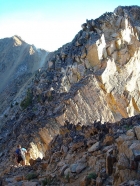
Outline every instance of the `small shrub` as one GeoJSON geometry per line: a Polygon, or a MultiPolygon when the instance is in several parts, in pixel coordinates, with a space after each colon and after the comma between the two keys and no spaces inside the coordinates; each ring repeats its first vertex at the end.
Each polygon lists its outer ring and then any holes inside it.
{"type": "Polygon", "coordinates": [[[37,96],[37,100],[40,104],[42,99],[41,96],[42,95],[39,95],[37,96]]]}
{"type": "Polygon", "coordinates": [[[35,173],[28,173],[30,174],[26,175],[26,179],[30,181],[32,179],[34,179],[38,177],[39,176],[35,173]]]}
{"type": "Polygon", "coordinates": [[[53,100],[53,96],[49,96],[48,99],[49,102],[53,100]]]}
{"type": "Polygon", "coordinates": [[[50,184],[51,182],[51,180],[46,178],[43,180],[42,181],[42,185],[45,186],[50,184]]]}
{"type": "Polygon", "coordinates": [[[96,179],[97,177],[96,173],[91,173],[86,177],[89,179],[96,179]]]}
{"type": "Polygon", "coordinates": [[[33,108],[33,111],[37,111],[37,108],[33,108]]]}
{"type": "Polygon", "coordinates": [[[33,96],[31,90],[28,89],[27,94],[25,98],[21,103],[20,106],[23,108],[21,109],[26,109],[28,106],[32,104],[32,100],[33,96]]]}
{"type": "Polygon", "coordinates": [[[20,103],[16,102],[15,105],[18,105],[20,103]]]}
{"type": "Polygon", "coordinates": [[[69,183],[70,182],[70,178],[69,173],[65,176],[65,178],[68,182],[69,183]]]}
{"type": "Polygon", "coordinates": [[[7,114],[4,115],[6,119],[8,116],[7,114]]]}
{"type": "Polygon", "coordinates": [[[127,130],[132,129],[132,126],[125,125],[124,128],[127,130]]]}
{"type": "Polygon", "coordinates": [[[13,105],[12,102],[10,107],[13,108],[13,105]]]}

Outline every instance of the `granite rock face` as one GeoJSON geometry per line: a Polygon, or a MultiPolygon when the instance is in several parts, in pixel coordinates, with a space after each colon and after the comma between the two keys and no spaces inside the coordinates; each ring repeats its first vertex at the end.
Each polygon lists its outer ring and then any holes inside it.
{"type": "Polygon", "coordinates": [[[119,7],[112,13],[106,13],[97,19],[95,20],[87,20],[86,23],[82,24],[82,29],[75,37],[72,42],[65,45],[53,54],[55,55],[48,61],[48,72],[53,80],[51,82],[51,87],[55,90],[59,88],[59,93],[67,93],[72,98],[67,100],[66,111],[63,116],[58,117],[62,124],[65,117],[68,121],[72,114],[75,122],[90,123],[94,120],[100,120],[103,122],[108,121],[112,122],[117,121],[124,117],[130,117],[139,113],[140,102],[139,97],[139,71],[140,41],[139,43],[140,35],[139,31],[140,21],[139,16],[140,12],[140,8],[136,6],[130,7],[119,7]]]}

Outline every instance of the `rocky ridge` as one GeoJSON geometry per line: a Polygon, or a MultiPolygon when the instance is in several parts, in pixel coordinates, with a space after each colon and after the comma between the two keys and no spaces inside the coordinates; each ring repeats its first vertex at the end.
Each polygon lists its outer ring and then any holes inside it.
{"type": "MultiPolygon", "coordinates": [[[[59,135],[56,135],[50,143],[43,159],[29,160],[31,166],[20,167],[18,168],[12,166],[5,168],[4,173],[2,181],[5,186],[12,185],[36,186],[47,185],[80,186],[112,186],[129,186],[131,185],[136,186],[140,186],[140,178],[139,174],[140,168],[140,116],[133,116],[135,117],[124,119],[115,123],[107,123],[101,124],[101,122],[95,122],[91,125],[85,126],[79,123],[75,125],[66,121],[64,126],[61,126],[59,135]]],[[[27,153],[27,160],[29,155],[27,153]]]]}
{"type": "MultiPolygon", "coordinates": [[[[17,104],[20,103],[23,98],[24,94],[24,92],[22,96],[23,89],[27,91],[27,88],[30,86],[32,77],[36,71],[44,65],[47,59],[48,52],[44,50],[38,49],[35,48],[35,46],[27,44],[27,43],[23,41],[20,37],[15,35],[16,36],[14,36],[10,38],[5,38],[0,40],[0,79],[2,80],[0,86],[0,117],[3,121],[8,115],[10,107],[12,107],[17,104]]],[[[1,121],[0,126],[2,126],[3,122],[1,121]]]]}
{"type": "MultiPolygon", "coordinates": [[[[132,7],[119,7],[112,13],[106,13],[97,19],[95,20],[89,20],[81,26],[83,29],[76,35],[72,42],[65,45],[54,53],[53,57],[48,62],[48,69],[45,77],[41,78],[42,80],[36,84],[34,95],[38,96],[40,93],[40,97],[46,90],[43,86],[42,81],[48,81],[47,88],[56,91],[60,94],[67,94],[73,99],[68,99],[67,104],[63,104],[67,111],[59,118],[59,122],[63,123],[64,119],[69,121],[69,115],[73,115],[73,122],[91,123],[94,120],[100,120],[103,122],[107,121],[112,122],[118,121],[123,117],[130,117],[139,114],[139,60],[139,49],[140,45],[139,40],[140,35],[139,30],[139,26],[140,22],[139,17],[139,7],[134,6],[132,7]],[[86,82],[87,77],[87,75],[90,78],[86,82]],[[83,84],[84,79],[86,84],[83,84]]],[[[59,107],[64,107],[61,103],[59,107]]]]}
{"type": "MultiPolygon", "coordinates": [[[[31,102],[27,106],[24,111],[20,109],[11,108],[5,125],[2,129],[0,146],[2,150],[1,157],[1,171],[3,171],[3,161],[8,167],[9,162],[7,159],[8,155],[14,151],[13,145],[20,143],[27,146],[29,151],[28,164],[30,159],[45,158],[45,152],[49,147],[49,143],[55,135],[60,133],[61,131],[60,127],[64,125],[66,120],[70,123],[75,124],[79,122],[83,125],[89,125],[93,124],[93,121],[110,122],[118,121],[123,117],[125,118],[139,114],[139,44],[140,31],[139,33],[140,16],[140,9],[137,5],[130,7],[119,7],[112,13],[106,13],[97,19],[95,20],[87,20],[86,23],[82,24],[82,29],[75,37],[72,42],[62,46],[59,50],[54,52],[48,61],[46,69],[41,69],[41,71],[36,73],[29,91],[24,101],[24,104],[29,96],[31,98],[31,102]],[[7,145],[10,150],[6,149],[7,145]]],[[[117,180],[121,179],[118,183],[123,182],[122,178],[117,178],[117,180]]]]}

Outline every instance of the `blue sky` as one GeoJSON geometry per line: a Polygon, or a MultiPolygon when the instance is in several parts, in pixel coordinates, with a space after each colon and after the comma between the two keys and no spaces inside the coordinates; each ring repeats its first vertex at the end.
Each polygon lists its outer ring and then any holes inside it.
{"type": "Polygon", "coordinates": [[[106,12],[114,11],[115,8],[120,5],[124,6],[135,5],[140,6],[140,0],[134,0],[133,1],[127,0],[116,0],[118,1],[106,0],[72,0],[67,1],[65,0],[6,0],[0,0],[0,38],[11,37],[14,35],[19,35],[25,41],[30,44],[34,44],[36,47],[45,49],[51,51],[56,50],[64,44],[71,41],[77,33],[81,28],[81,24],[85,22],[87,18],[88,19],[94,19],[106,12]]]}

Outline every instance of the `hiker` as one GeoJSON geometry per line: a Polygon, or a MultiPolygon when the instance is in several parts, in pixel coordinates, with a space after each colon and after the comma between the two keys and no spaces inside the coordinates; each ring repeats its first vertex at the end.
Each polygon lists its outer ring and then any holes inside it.
{"type": "Polygon", "coordinates": [[[19,167],[20,163],[21,163],[22,166],[26,165],[26,159],[25,155],[27,152],[28,151],[24,148],[21,148],[21,145],[18,145],[16,150],[15,153],[16,157],[16,161],[19,167]]]}

